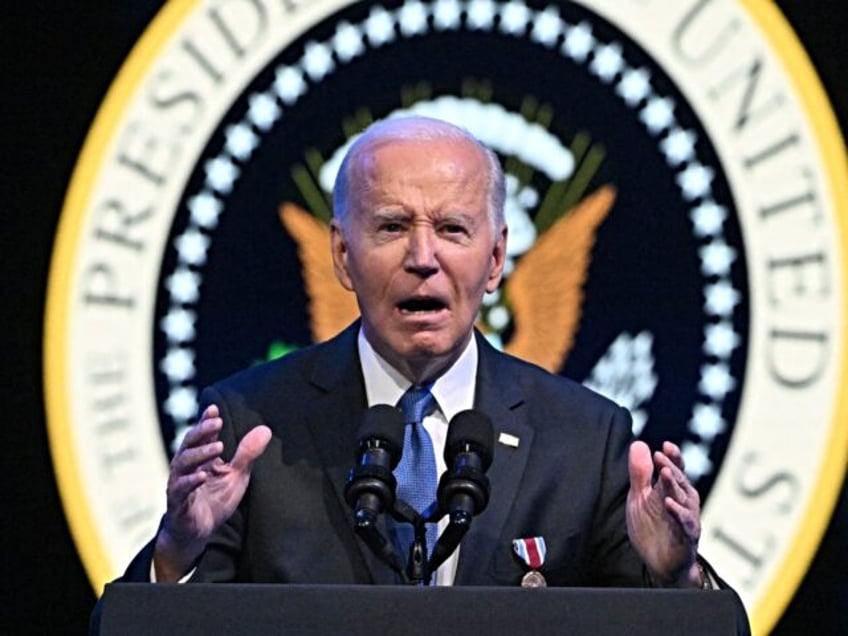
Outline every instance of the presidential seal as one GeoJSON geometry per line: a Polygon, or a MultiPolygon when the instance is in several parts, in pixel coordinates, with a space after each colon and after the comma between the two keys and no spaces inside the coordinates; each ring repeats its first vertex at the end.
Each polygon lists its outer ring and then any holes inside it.
{"type": "Polygon", "coordinates": [[[374,119],[422,113],[464,126],[499,154],[507,176],[508,263],[503,287],[487,297],[477,325],[494,345],[610,396],[634,413],[634,433],[654,446],[668,438],[682,445],[688,472],[704,500],[702,552],[743,596],[757,632],[769,631],[790,599],[818,545],[843,478],[848,439],[846,399],[838,391],[846,383],[846,170],[844,144],[817,79],[794,35],[772,4],[761,0],[644,1],[400,0],[390,2],[209,0],[168,3],[137,45],[106,98],[79,159],[66,199],[53,257],[45,329],[46,397],[54,462],[70,525],[92,582],[98,591],[155,531],[163,508],[168,456],[196,417],[199,388],[239,369],[327,338],[356,318],[356,302],[334,280],[329,251],[330,194],[340,159],[355,136],[374,119]]]}

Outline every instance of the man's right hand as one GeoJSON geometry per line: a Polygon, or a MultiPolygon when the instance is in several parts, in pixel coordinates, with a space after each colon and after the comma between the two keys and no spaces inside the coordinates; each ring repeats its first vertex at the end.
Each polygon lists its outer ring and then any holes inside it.
{"type": "Polygon", "coordinates": [[[246,491],[254,461],[263,453],[271,438],[271,430],[266,426],[257,426],[243,437],[230,463],[222,460],[223,444],[218,438],[223,423],[216,405],[210,405],[203,413],[199,423],[187,432],[179,449],[171,462],[167,490],[167,510],[156,541],[154,563],[157,582],[176,582],[188,572],[203,552],[211,534],[232,515],[246,491]]]}

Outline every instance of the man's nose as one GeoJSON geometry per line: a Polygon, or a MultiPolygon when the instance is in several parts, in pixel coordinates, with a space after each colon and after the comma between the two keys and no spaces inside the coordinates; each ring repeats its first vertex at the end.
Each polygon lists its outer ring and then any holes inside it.
{"type": "Polygon", "coordinates": [[[428,276],[438,271],[439,267],[436,251],[436,240],[432,228],[418,225],[413,227],[410,232],[405,264],[405,268],[409,271],[416,273],[422,276],[428,276]]]}

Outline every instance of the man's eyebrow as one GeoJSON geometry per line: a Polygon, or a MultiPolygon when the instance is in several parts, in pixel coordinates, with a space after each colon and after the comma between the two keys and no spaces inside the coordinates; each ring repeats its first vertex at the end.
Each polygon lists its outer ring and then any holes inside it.
{"type": "Polygon", "coordinates": [[[458,222],[473,225],[475,221],[475,216],[464,212],[447,212],[439,215],[436,219],[440,222],[458,222]]]}
{"type": "Polygon", "coordinates": [[[373,218],[378,221],[393,220],[403,220],[408,219],[411,215],[403,209],[392,208],[390,209],[378,209],[373,212],[373,218]]]}
{"type": "Polygon", "coordinates": [[[466,223],[470,223],[474,221],[474,215],[466,212],[444,212],[437,217],[441,221],[465,221],[466,223]]]}

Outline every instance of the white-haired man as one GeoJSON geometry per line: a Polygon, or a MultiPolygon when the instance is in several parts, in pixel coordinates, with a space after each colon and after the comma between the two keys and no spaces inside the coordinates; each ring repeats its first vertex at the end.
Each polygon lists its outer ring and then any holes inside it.
{"type": "Polygon", "coordinates": [[[543,537],[548,548],[543,573],[548,585],[708,587],[720,581],[697,555],[700,526],[700,498],[684,474],[679,448],[669,442],[652,455],[644,443],[631,441],[629,413],[577,384],[494,350],[473,328],[484,294],[499,288],[505,262],[507,231],[503,216],[504,180],[496,156],[465,131],[431,118],[389,119],[373,125],[353,144],[341,166],[334,196],[332,254],[339,283],[356,295],[362,318],[331,340],[239,374],[204,391],[201,421],[188,433],[171,466],[166,512],[156,538],[131,564],[126,579],[182,580],[314,583],[394,583],[398,576],[357,537],[343,493],[345,478],[356,452],[356,429],[365,408],[378,403],[396,404],[410,387],[427,387],[435,400],[423,423],[440,463],[448,424],[456,413],[473,407],[491,417],[496,437],[505,434],[518,443],[496,445],[490,470],[491,500],[454,555],[436,571],[435,583],[451,585],[518,585],[527,567],[513,554],[513,539],[543,537]]]}

